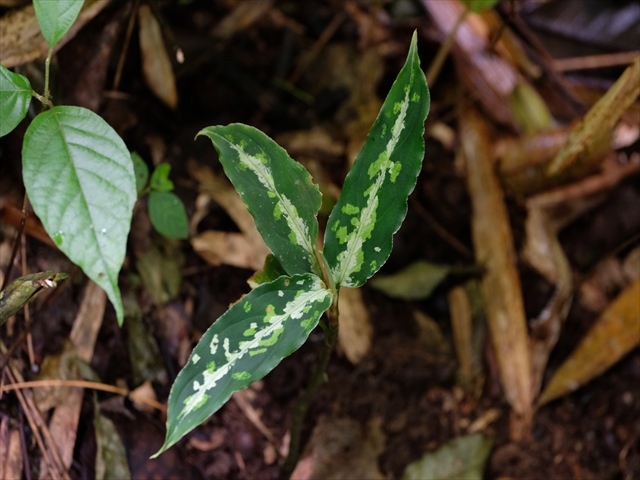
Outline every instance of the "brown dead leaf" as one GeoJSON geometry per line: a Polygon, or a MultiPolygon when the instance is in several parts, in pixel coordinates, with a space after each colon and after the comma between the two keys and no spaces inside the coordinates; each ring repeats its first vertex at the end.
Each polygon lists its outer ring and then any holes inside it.
{"type": "MultiPolygon", "coordinates": [[[[47,55],[49,47],[40,32],[33,5],[28,5],[18,10],[11,11],[0,18],[0,36],[2,43],[0,50],[0,63],[7,68],[18,66],[39,59],[44,59],[47,55]]],[[[111,0],[86,0],[78,17],[68,32],[55,47],[54,51],[58,50],[76,35],[78,31],[109,4],[111,0]]]]}
{"type": "Polygon", "coordinates": [[[347,359],[354,365],[358,364],[366,355],[370,351],[373,333],[369,312],[363,302],[361,290],[344,287],[340,289],[339,299],[340,325],[338,338],[339,344],[347,359]]]}
{"type": "Polygon", "coordinates": [[[227,40],[237,33],[245,30],[258,21],[266,16],[272,6],[272,0],[249,0],[247,1],[239,2],[232,12],[223,19],[216,27],[213,33],[216,36],[227,40]]]}
{"type": "Polygon", "coordinates": [[[357,421],[348,417],[338,418],[321,416],[314,430],[303,455],[290,478],[294,480],[302,480],[321,479],[325,480],[356,479],[382,480],[385,478],[377,467],[378,457],[384,450],[385,438],[380,419],[372,419],[365,428],[357,421]]]}
{"type": "MultiPolygon", "coordinates": [[[[99,331],[101,326],[106,304],[106,292],[90,280],[86,287],[82,303],[75,319],[70,336],[70,340],[74,347],[77,358],[85,362],[90,363],[99,331]]],[[[56,407],[50,421],[49,428],[52,436],[55,440],[65,469],[68,471],[71,465],[82,403],[83,389],[74,387],[68,394],[65,402],[56,407]]],[[[40,465],[40,478],[45,479],[50,477],[46,462],[43,460],[40,465]]]]}
{"type": "Polygon", "coordinates": [[[153,93],[166,105],[172,109],[176,109],[178,102],[178,96],[175,79],[170,59],[165,46],[160,25],[148,4],[142,4],[138,9],[139,23],[139,33],[143,72],[147,84],[153,93]]]}
{"type": "Polygon", "coordinates": [[[231,232],[211,231],[205,231],[191,239],[191,244],[195,252],[199,255],[207,262],[214,266],[225,264],[257,271],[261,269],[267,256],[269,251],[266,247],[257,249],[255,247],[244,234],[231,232]]]}
{"type": "Polygon", "coordinates": [[[636,281],[625,289],[598,319],[571,355],[558,369],[542,393],[538,401],[538,405],[542,405],[550,401],[572,392],[599,375],[609,368],[640,343],[640,281],[636,281]]]}
{"type": "Polygon", "coordinates": [[[473,209],[472,228],[473,240],[477,262],[485,268],[485,274],[482,280],[482,289],[487,315],[487,320],[506,398],[514,410],[527,425],[532,413],[531,368],[526,321],[512,233],[501,186],[493,168],[490,140],[490,133],[485,121],[475,108],[468,107],[460,115],[461,139],[466,165],[466,178],[473,209]]]}

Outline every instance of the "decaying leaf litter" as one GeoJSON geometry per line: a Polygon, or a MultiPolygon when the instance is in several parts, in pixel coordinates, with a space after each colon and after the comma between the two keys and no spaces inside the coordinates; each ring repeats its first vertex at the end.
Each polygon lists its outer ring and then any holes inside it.
{"type": "MultiPolygon", "coordinates": [[[[337,463],[369,477],[401,477],[407,466],[429,452],[446,460],[446,448],[483,435],[479,472],[489,476],[529,477],[535,471],[551,478],[630,478],[640,467],[637,386],[640,375],[637,290],[638,212],[638,125],[637,58],[599,77],[606,79],[606,88],[592,89],[583,79],[557,71],[550,50],[544,50],[508,2],[495,11],[467,15],[451,42],[446,64],[433,85],[425,165],[409,207],[408,220],[395,237],[393,255],[381,274],[390,275],[423,261],[447,269],[429,298],[402,301],[368,288],[348,296],[341,343],[328,371],[330,380],[313,405],[306,453],[298,466],[296,478],[313,478],[337,463]],[[580,141],[590,130],[605,138],[580,141]]],[[[262,381],[249,388],[179,446],[153,462],[146,459],[162,444],[163,413],[145,410],[136,397],[165,401],[170,383],[200,334],[249,288],[246,283],[268,252],[211,154],[191,138],[205,125],[241,121],[267,131],[314,174],[330,210],[345,175],[403,58],[411,31],[417,27],[425,70],[466,8],[460,2],[404,2],[379,7],[360,2],[319,2],[303,8],[292,2],[261,1],[181,5],[150,4],[136,9],[129,5],[100,12],[93,3],[91,26],[72,33],[58,54],[64,96],[79,98],[91,84],[90,102],[150,165],[169,162],[190,216],[190,241],[181,243],[156,237],[143,208],[136,208],[127,263],[120,276],[128,318],[120,331],[111,307],[83,315],[97,294],[53,247],[38,241],[42,234],[30,217],[12,276],[50,270],[69,272],[71,279],[41,293],[28,308],[3,327],[3,394],[0,405],[0,436],[9,449],[0,456],[0,477],[15,476],[27,458],[31,476],[47,471],[72,477],[103,472],[107,452],[125,452],[134,477],[165,471],[192,478],[277,478],[287,446],[287,430],[296,401],[303,392],[323,338],[320,333],[262,381]],[[37,409],[37,388],[9,391],[10,383],[37,379],[30,365],[40,366],[71,348],[76,359],[59,379],[81,379],[140,392],[129,397],[99,393],[99,414],[91,392],[73,389],[76,400],[51,413],[37,409]],[[99,50],[104,56],[103,73],[90,82],[81,58],[92,59],[99,50]],[[98,418],[111,417],[125,448],[108,448],[107,429],[98,418]],[[167,82],[156,86],[155,79],[166,76],[175,78],[177,101],[167,82]],[[77,433],[62,442],[55,430],[61,426],[77,433]],[[21,454],[20,435],[38,445],[21,454]]],[[[19,132],[3,139],[1,271],[6,271],[22,199],[16,174],[20,141],[19,132]]],[[[39,44],[24,41],[24,52],[2,61],[26,70],[39,44]]]]}

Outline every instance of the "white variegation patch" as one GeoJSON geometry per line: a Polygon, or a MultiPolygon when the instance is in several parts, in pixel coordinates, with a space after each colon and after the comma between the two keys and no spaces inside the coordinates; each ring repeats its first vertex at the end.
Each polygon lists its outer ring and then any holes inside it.
{"type": "Polygon", "coordinates": [[[250,169],[257,177],[260,182],[265,188],[270,198],[275,198],[277,202],[274,211],[274,219],[277,220],[283,216],[291,232],[289,236],[289,240],[303,248],[309,255],[308,259],[313,265],[314,253],[314,248],[313,241],[315,240],[310,238],[308,225],[305,222],[299,215],[296,208],[288,197],[277,190],[274,180],[272,172],[268,165],[266,160],[260,158],[249,154],[240,146],[230,142],[230,146],[238,153],[239,159],[241,165],[250,169]]]}
{"type": "MultiPolygon", "coordinates": [[[[206,370],[202,374],[202,383],[195,379],[192,385],[194,393],[184,400],[184,405],[177,418],[182,419],[204,404],[207,398],[207,392],[215,387],[220,379],[228,375],[236,363],[246,355],[252,355],[266,352],[266,347],[276,343],[279,336],[283,331],[286,321],[290,319],[299,319],[308,311],[308,307],[318,302],[322,302],[331,294],[324,286],[320,279],[316,277],[311,284],[305,285],[304,289],[298,292],[293,300],[286,303],[281,314],[275,314],[271,311],[265,312],[265,320],[261,326],[255,323],[250,324],[252,328],[256,328],[256,332],[251,339],[239,342],[236,350],[232,349],[228,337],[221,342],[225,353],[226,363],[206,370]]],[[[216,349],[219,342],[217,339],[218,335],[214,335],[216,349]]],[[[213,340],[210,348],[213,350],[213,340]]],[[[268,309],[272,308],[271,304],[268,309]]]]}
{"type": "MultiPolygon", "coordinates": [[[[400,162],[391,162],[391,157],[397,145],[406,122],[406,116],[410,101],[410,88],[406,87],[403,100],[394,105],[394,111],[397,115],[391,133],[391,137],[376,161],[371,164],[368,170],[369,179],[373,181],[369,188],[365,190],[364,195],[367,199],[364,207],[358,211],[356,207],[348,205],[343,208],[343,213],[348,214],[354,212],[359,215],[352,218],[350,224],[356,227],[346,237],[346,247],[338,254],[336,266],[332,269],[332,273],[338,284],[346,286],[354,286],[351,275],[360,271],[362,267],[363,259],[362,249],[364,242],[370,238],[376,222],[376,212],[379,201],[378,194],[388,176],[391,182],[395,182],[397,176],[402,166],[400,162]]],[[[339,228],[345,228],[345,226],[335,225],[339,228]]]]}

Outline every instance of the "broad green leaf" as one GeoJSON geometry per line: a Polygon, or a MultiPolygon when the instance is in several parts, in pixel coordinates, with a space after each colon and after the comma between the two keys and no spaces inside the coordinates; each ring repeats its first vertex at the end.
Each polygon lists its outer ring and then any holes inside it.
{"type": "Polygon", "coordinates": [[[304,167],[290,158],[287,152],[262,132],[252,127],[240,124],[204,128],[198,135],[205,135],[210,138],[219,154],[225,172],[247,206],[266,244],[279,260],[289,275],[311,272],[321,276],[315,251],[318,228],[316,216],[322,202],[319,190],[304,167]]]}
{"type": "Polygon", "coordinates": [[[424,155],[424,123],[429,107],[429,94],[424,75],[420,67],[417,49],[417,35],[414,33],[407,60],[390,91],[360,153],[345,180],[340,198],[329,218],[325,236],[325,255],[336,284],[349,287],[359,287],[385,263],[391,251],[393,234],[398,230],[406,214],[408,196],[414,188],[424,155]]]}
{"type": "Polygon", "coordinates": [[[156,167],[151,176],[150,185],[150,189],[161,192],[171,192],[174,188],[174,184],[169,178],[171,167],[168,163],[162,163],[156,167]]]}
{"type": "Polygon", "coordinates": [[[187,237],[188,233],[188,219],[184,205],[178,196],[171,192],[159,191],[153,191],[149,194],[148,209],[151,222],[155,229],[162,235],[168,238],[179,239],[183,239],[187,237]]]}
{"type": "Polygon", "coordinates": [[[50,48],[53,48],[69,30],[76,19],[82,7],[84,0],[34,0],[34,7],[38,23],[45,39],[50,48]]]}
{"type": "Polygon", "coordinates": [[[121,480],[127,480],[131,478],[131,474],[127,457],[127,452],[120,436],[112,420],[103,415],[101,410],[94,391],[94,423],[96,443],[95,476],[96,480],[116,479],[121,480]]]}
{"type": "Polygon", "coordinates": [[[84,270],[85,274],[105,290],[115,309],[119,324],[123,321],[123,311],[118,282],[118,274],[124,260],[134,204],[136,200],[136,181],[130,154],[121,138],[104,120],[94,113],[81,107],[57,106],[38,115],[29,126],[25,134],[22,153],[24,183],[35,212],[41,220],[47,232],[63,253],[84,270]]]}
{"type": "Polygon", "coordinates": [[[420,480],[427,479],[450,480],[482,480],[486,461],[491,450],[493,441],[480,434],[475,434],[454,439],[435,451],[424,455],[421,459],[407,466],[402,476],[402,480],[420,480]]]}
{"type": "Polygon", "coordinates": [[[177,377],[172,387],[168,403],[167,422],[167,435],[164,444],[155,457],[170,447],[220,408],[230,397],[233,392],[245,388],[266,375],[285,358],[300,347],[317,324],[320,317],[329,307],[332,301],[332,295],[319,278],[312,274],[278,278],[272,282],[260,285],[235,304],[206,331],[193,351],[187,363],[177,377]]]}
{"type": "Polygon", "coordinates": [[[418,261],[391,275],[385,276],[377,275],[369,281],[369,285],[393,298],[408,300],[419,300],[428,298],[436,287],[444,280],[451,271],[451,267],[444,265],[439,265],[424,261],[418,261]]]}
{"type": "Polygon", "coordinates": [[[480,13],[486,10],[493,8],[498,2],[498,0],[461,0],[469,9],[471,11],[475,13],[480,13]]]}
{"type": "Polygon", "coordinates": [[[0,117],[3,119],[0,122],[0,138],[13,130],[26,116],[30,103],[32,90],[28,79],[20,74],[15,73],[0,65],[0,117]]]}
{"type": "Polygon", "coordinates": [[[14,315],[29,302],[35,298],[43,290],[49,288],[55,288],[59,282],[68,278],[68,275],[64,273],[57,273],[53,271],[44,271],[19,277],[10,283],[4,290],[0,291],[0,326],[4,324],[10,317],[14,315]]]}
{"type": "Polygon", "coordinates": [[[136,190],[139,196],[141,194],[145,187],[149,178],[149,169],[146,163],[138,153],[132,151],[131,155],[136,181],[136,190]]]}

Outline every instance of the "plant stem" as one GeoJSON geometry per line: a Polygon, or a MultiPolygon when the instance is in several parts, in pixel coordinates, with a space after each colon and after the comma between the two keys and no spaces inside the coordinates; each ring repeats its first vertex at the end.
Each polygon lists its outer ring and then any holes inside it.
{"type": "Polygon", "coordinates": [[[339,328],[338,319],[338,303],[337,298],[327,312],[328,322],[324,329],[325,333],[324,344],[320,359],[316,369],[305,393],[298,404],[292,423],[290,441],[289,452],[284,465],[284,469],[287,474],[292,472],[299,459],[301,434],[305,418],[314,397],[317,391],[326,381],[326,369],[333,350],[337,342],[339,328]]]}
{"type": "Polygon", "coordinates": [[[458,18],[454,26],[443,43],[441,45],[426,74],[427,83],[431,88],[435,83],[437,78],[451,49],[456,38],[457,33],[460,27],[467,17],[470,12],[471,11],[467,8],[458,18]]]}
{"type": "Polygon", "coordinates": [[[53,48],[49,48],[49,50],[45,62],[45,71],[44,90],[43,95],[44,99],[43,104],[44,110],[51,108],[52,104],[51,103],[51,96],[49,87],[50,71],[50,64],[53,51],[53,48]]]}

